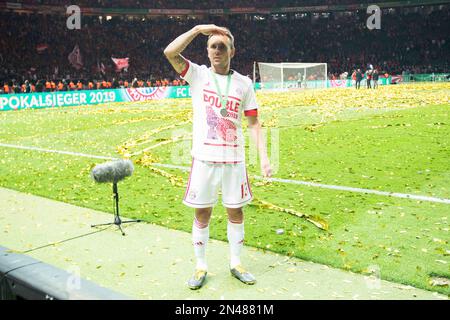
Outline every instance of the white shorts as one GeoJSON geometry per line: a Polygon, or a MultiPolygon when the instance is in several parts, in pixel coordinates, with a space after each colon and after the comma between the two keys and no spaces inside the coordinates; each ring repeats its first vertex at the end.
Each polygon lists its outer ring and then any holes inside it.
{"type": "Polygon", "coordinates": [[[191,169],[189,180],[183,201],[185,205],[195,208],[205,208],[212,207],[217,204],[218,198],[218,190],[221,186],[222,194],[222,202],[225,208],[239,208],[249,203],[253,198],[246,170],[245,162],[235,163],[230,164],[226,163],[219,163],[209,162],[193,159],[191,169]]]}

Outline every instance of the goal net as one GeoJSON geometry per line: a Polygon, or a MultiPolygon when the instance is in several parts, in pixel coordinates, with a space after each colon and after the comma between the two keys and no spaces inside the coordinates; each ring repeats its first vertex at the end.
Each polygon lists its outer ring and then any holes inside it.
{"type": "MultiPolygon", "coordinates": [[[[327,63],[268,63],[258,62],[259,78],[261,89],[276,90],[300,89],[309,88],[326,88],[327,84],[327,63]]],[[[254,81],[256,81],[256,62],[254,68],[254,81]]]]}

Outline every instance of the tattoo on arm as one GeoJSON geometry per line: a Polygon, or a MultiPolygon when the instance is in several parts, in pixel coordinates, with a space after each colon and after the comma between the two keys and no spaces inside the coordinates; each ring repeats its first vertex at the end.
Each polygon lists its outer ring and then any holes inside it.
{"type": "Polygon", "coordinates": [[[187,63],[180,54],[176,56],[171,58],[169,58],[169,61],[173,67],[176,71],[176,72],[180,74],[185,68],[187,63]]]}
{"type": "Polygon", "coordinates": [[[181,73],[185,68],[187,64],[185,60],[181,54],[184,50],[192,41],[199,33],[198,28],[194,26],[194,28],[186,32],[179,36],[173,41],[168,45],[164,51],[164,53],[171,64],[178,73],[181,73]]]}

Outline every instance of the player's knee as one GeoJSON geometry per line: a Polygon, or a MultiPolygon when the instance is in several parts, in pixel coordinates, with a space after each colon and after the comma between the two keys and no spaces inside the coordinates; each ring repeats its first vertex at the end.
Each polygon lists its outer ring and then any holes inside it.
{"type": "Polygon", "coordinates": [[[243,212],[242,208],[227,208],[228,218],[231,223],[241,224],[243,221],[243,212]]]}
{"type": "Polygon", "coordinates": [[[212,208],[197,208],[195,211],[195,219],[200,223],[203,225],[208,225],[209,223],[212,210],[212,208]]]}

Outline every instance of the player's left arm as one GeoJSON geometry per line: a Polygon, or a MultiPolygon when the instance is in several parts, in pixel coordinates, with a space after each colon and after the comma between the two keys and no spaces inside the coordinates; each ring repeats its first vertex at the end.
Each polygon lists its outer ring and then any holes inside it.
{"type": "Polygon", "coordinates": [[[248,123],[248,127],[251,136],[253,140],[256,144],[259,155],[261,168],[262,173],[264,177],[271,177],[272,173],[272,169],[270,163],[267,153],[267,149],[265,141],[262,134],[262,127],[257,115],[251,115],[247,117],[248,123]]]}

